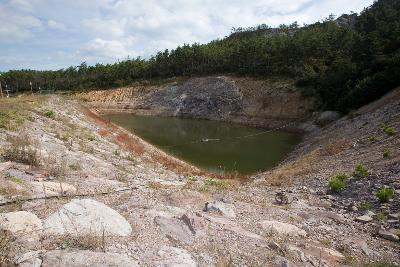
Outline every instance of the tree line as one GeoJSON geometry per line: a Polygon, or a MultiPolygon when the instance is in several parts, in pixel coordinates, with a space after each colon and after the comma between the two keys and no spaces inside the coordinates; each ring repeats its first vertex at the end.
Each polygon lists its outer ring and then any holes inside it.
{"type": "Polygon", "coordinates": [[[300,90],[305,94],[315,96],[320,100],[321,108],[339,110],[345,112],[359,107],[376,99],[400,84],[400,0],[378,0],[359,15],[354,14],[344,17],[349,23],[340,23],[331,16],[324,21],[301,27],[296,23],[289,25],[282,25],[278,28],[271,28],[264,24],[256,27],[234,29],[230,35],[222,39],[203,44],[182,45],[172,50],[161,51],[148,59],[137,58],[124,60],[113,64],[97,64],[89,67],[85,62],[78,66],[55,71],[11,70],[2,74],[0,80],[14,90],[23,91],[30,90],[30,82],[37,88],[56,90],[76,90],[100,88],[110,88],[129,85],[137,82],[181,76],[196,76],[220,74],[230,74],[251,76],[265,78],[278,76],[294,78],[300,90]]]}

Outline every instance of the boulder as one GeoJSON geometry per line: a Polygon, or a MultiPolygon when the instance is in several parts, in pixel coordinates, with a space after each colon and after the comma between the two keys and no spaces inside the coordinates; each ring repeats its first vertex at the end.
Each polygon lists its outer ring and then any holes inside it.
{"type": "Polygon", "coordinates": [[[41,267],[42,261],[41,257],[40,259],[40,254],[44,251],[30,251],[26,253],[23,253],[25,254],[19,256],[15,261],[18,267],[41,267]]]}
{"type": "Polygon", "coordinates": [[[30,183],[33,189],[34,193],[42,195],[50,196],[59,195],[72,194],[76,192],[76,188],[73,186],[66,183],[54,182],[49,181],[39,182],[34,181],[30,183]]]}
{"type": "Polygon", "coordinates": [[[395,242],[400,240],[399,236],[389,231],[388,231],[381,229],[380,229],[378,233],[381,237],[388,240],[393,241],[395,242]]]}
{"type": "Polygon", "coordinates": [[[154,222],[158,225],[159,225],[161,232],[169,238],[183,243],[188,245],[192,244],[194,240],[194,236],[192,232],[186,224],[181,220],[174,218],[160,216],[156,216],[158,217],[155,217],[154,222]]]}
{"type": "Polygon", "coordinates": [[[301,229],[294,225],[277,221],[269,221],[268,220],[260,222],[261,227],[266,231],[267,231],[283,235],[298,236],[305,236],[307,235],[305,231],[301,229]]]}
{"type": "Polygon", "coordinates": [[[360,216],[356,218],[356,221],[363,223],[367,223],[373,221],[373,218],[367,215],[362,215],[364,216],[360,216]]]}
{"type": "Polygon", "coordinates": [[[203,211],[208,212],[214,212],[227,217],[232,218],[236,217],[234,210],[234,206],[231,204],[226,203],[225,201],[221,199],[222,200],[214,200],[214,201],[210,203],[208,202],[206,203],[203,211]]]}
{"type": "Polygon", "coordinates": [[[78,267],[85,266],[100,267],[105,266],[134,267],[139,266],[136,262],[132,261],[126,254],[113,253],[109,252],[105,253],[100,252],[96,252],[85,250],[72,251],[62,250],[53,250],[55,251],[50,251],[44,254],[43,257],[42,267],[51,267],[55,266],[60,267],[78,267]]]}
{"type": "Polygon", "coordinates": [[[23,234],[28,232],[31,233],[35,232],[38,233],[43,229],[42,221],[34,214],[26,211],[16,211],[18,212],[0,213],[0,229],[9,231],[13,234],[23,234]]]}
{"type": "Polygon", "coordinates": [[[190,253],[186,250],[174,247],[163,247],[156,251],[150,252],[145,255],[145,261],[148,265],[152,266],[173,267],[197,267],[198,265],[190,253]]]}
{"type": "Polygon", "coordinates": [[[53,234],[73,234],[77,235],[92,234],[101,236],[104,232],[106,235],[125,236],[130,235],[132,229],[129,223],[116,211],[102,203],[91,199],[75,199],[66,204],[58,211],[49,216],[44,223],[47,232],[53,234]]]}
{"type": "Polygon", "coordinates": [[[334,111],[325,111],[321,113],[320,113],[317,119],[316,120],[316,124],[320,126],[324,126],[335,121],[340,118],[341,115],[338,112],[334,111]]]}

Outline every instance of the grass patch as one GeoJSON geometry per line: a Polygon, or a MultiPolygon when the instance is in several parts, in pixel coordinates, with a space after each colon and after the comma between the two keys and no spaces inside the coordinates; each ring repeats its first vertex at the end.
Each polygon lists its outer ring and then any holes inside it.
{"type": "Polygon", "coordinates": [[[391,157],[392,154],[390,150],[389,149],[385,149],[383,153],[383,158],[387,159],[391,157]]]}
{"type": "Polygon", "coordinates": [[[376,214],[375,217],[378,221],[383,222],[387,220],[387,214],[383,212],[380,212],[376,214]]]}
{"type": "Polygon", "coordinates": [[[204,192],[208,192],[210,188],[223,189],[227,189],[229,186],[229,184],[224,180],[209,178],[211,179],[206,179],[204,183],[200,188],[199,191],[204,192]]]}
{"type": "Polygon", "coordinates": [[[34,166],[39,166],[39,159],[37,150],[32,140],[27,136],[27,135],[23,134],[8,138],[10,143],[4,150],[3,153],[3,158],[6,160],[22,163],[34,166]]]}
{"type": "Polygon", "coordinates": [[[0,111],[0,128],[6,129],[7,130],[14,131],[20,128],[20,127],[25,121],[25,116],[18,111],[17,111],[11,110],[13,111],[0,111]]]}
{"type": "Polygon", "coordinates": [[[44,116],[49,117],[47,118],[55,119],[56,115],[54,111],[50,110],[46,110],[45,112],[44,110],[44,116]]]}
{"type": "Polygon", "coordinates": [[[373,207],[372,204],[367,201],[364,201],[360,203],[358,208],[362,211],[367,211],[372,210],[373,207]]]}
{"type": "Polygon", "coordinates": [[[159,182],[149,182],[148,184],[147,182],[147,187],[151,189],[158,190],[162,188],[162,184],[159,182]]]}
{"type": "Polygon", "coordinates": [[[344,174],[340,174],[335,176],[329,181],[329,186],[332,191],[336,193],[339,193],[344,190],[347,186],[348,176],[344,174]]]}
{"type": "Polygon", "coordinates": [[[392,136],[396,134],[397,132],[395,128],[386,126],[383,128],[384,134],[385,132],[388,136],[392,136]]]}
{"type": "Polygon", "coordinates": [[[12,236],[9,232],[4,230],[0,230],[0,266],[14,266],[14,262],[12,252],[12,244],[13,240],[12,236]]]}
{"type": "Polygon", "coordinates": [[[368,170],[364,165],[360,164],[359,165],[358,164],[352,174],[353,177],[358,178],[363,178],[368,176],[369,175],[369,171],[368,170]]]}
{"type": "Polygon", "coordinates": [[[377,193],[376,194],[377,197],[381,203],[385,203],[392,199],[395,194],[395,192],[393,188],[388,187],[384,187],[384,188],[379,189],[377,193]]]}

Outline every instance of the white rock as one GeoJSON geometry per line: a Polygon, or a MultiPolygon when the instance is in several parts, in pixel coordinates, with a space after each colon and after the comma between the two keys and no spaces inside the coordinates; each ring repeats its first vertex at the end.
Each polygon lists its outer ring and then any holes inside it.
{"type": "Polygon", "coordinates": [[[48,233],[59,234],[77,234],[75,235],[89,234],[102,235],[104,230],[105,235],[129,236],[132,230],[132,229],[129,223],[116,211],[102,203],[91,199],[75,199],[66,204],[58,211],[51,215],[45,220],[44,225],[48,233]]]}
{"type": "Polygon", "coordinates": [[[215,212],[230,218],[232,218],[236,217],[234,210],[234,206],[231,204],[225,203],[224,201],[218,200],[216,200],[210,203],[207,202],[205,206],[204,211],[209,212],[215,212]]]}
{"type": "Polygon", "coordinates": [[[269,221],[268,220],[260,222],[260,224],[264,230],[277,233],[279,234],[295,236],[306,236],[306,232],[303,230],[294,225],[277,221],[269,221]]]}
{"type": "Polygon", "coordinates": [[[132,261],[126,254],[121,254],[108,252],[106,253],[89,251],[85,250],[76,251],[54,250],[55,251],[50,251],[44,254],[43,259],[42,267],[51,267],[55,266],[60,267],[79,267],[83,266],[100,267],[107,266],[130,267],[134,267],[139,266],[136,262],[132,261]]]}
{"type": "Polygon", "coordinates": [[[172,247],[164,247],[157,251],[152,253],[148,253],[145,257],[146,262],[151,266],[164,267],[196,267],[198,266],[196,262],[193,258],[189,253],[189,252],[183,249],[172,247]]]}
{"type": "Polygon", "coordinates": [[[356,221],[364,223],[366,223],[370,222],[374,219],[372,218],[371,217],[367,215],[362,215],[364,216],[360,216],[356,218],[356,221]]]}
{"type": "Polygon", "coordinates": [[[15,212],[4,213],[0,214],[0,228],[9,231],[14,234],[23,234],[27,232],[31,233],[32,232],[40,232],[43,228],[42,221],[34,214],[29,212],[23,211],[19,211],[15,212]]]}
{"type": "Polygon", "coordinates": [[[45,251],[30,251],[18,257],[15,261],[18,267],[41,267],[42,261],[39,255],[45,251]]]}
{"type": "Polygon", "coordinates": [[[38,194],[42,194],[48,196],[60,195],[67,194],[72,194],[76,192],[76,188],[73,186],[66,183],[53,182],[47,181],[43,181],[45,182],[31,182],[31,186],[33,187],[33,191],[38,194]]]}

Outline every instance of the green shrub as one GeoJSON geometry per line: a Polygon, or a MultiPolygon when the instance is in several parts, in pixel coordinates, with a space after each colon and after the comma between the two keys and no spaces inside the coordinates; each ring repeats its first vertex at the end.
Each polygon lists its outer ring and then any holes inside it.
{"type": "Polygon", "coordinates": [[[347,186],[347,182],[348,178],[347,175],[343,174],[341,174],[333,177],[329,182],[329,186],[332,191],[338,193],[344,190],[347,186]]]}
{"type": "Polygon", "coordinates": [[[382,222],[387,220],[387,216],[384,212],[380,212],[376,214],[375,217],[378,221],[382,222]]]}
{"type": "Polygon", "coordinates": [[[384,188],[379,189],[376,195],[378,198],[380,202],[385,203],[389,201],[394,196],[395,192],[393,188],[388,187],[384,187],[384,188]]]}
{"type": "Polygon", "coordinates": [[[385,149],[383,153],[383,158],[390,158],[391,156],[391,151],[389,149],[385,149]]]}
{"type": "Polygon", "coordinates": [[[365,211],[373,209],[372,208],[372,204],[367,201],[364,201],[360,203],[359,208],[361,211],[365,211]]]}
{"type": "Polygon", "coordinates": [[[55,112],[51,110],[46,110],[48,111],[45,111],[44,115],[49,118],[54,119],[55,117],[55,112]]]}
{"type": "Polygon", "coordinates": [[[392,136],[396,134],[397,133],[395,129],[392,127],[384,127],[383,130],[388,136],[392,136]]]}
{"type": "Polygon", "coordinates": [[[376,137],[372,136],[371,136],[367,139],[372,143],[374,143],[378,141],[378,139],[376,137]]]}
{"type": "Polygon", "coordinates": [[[357,165],[353,173],[352,174],[353,177],[358,178],[363,178],[369,175],[368,169],[364,166],[365,165],[360,164],[358,165],[357,165]]]}

